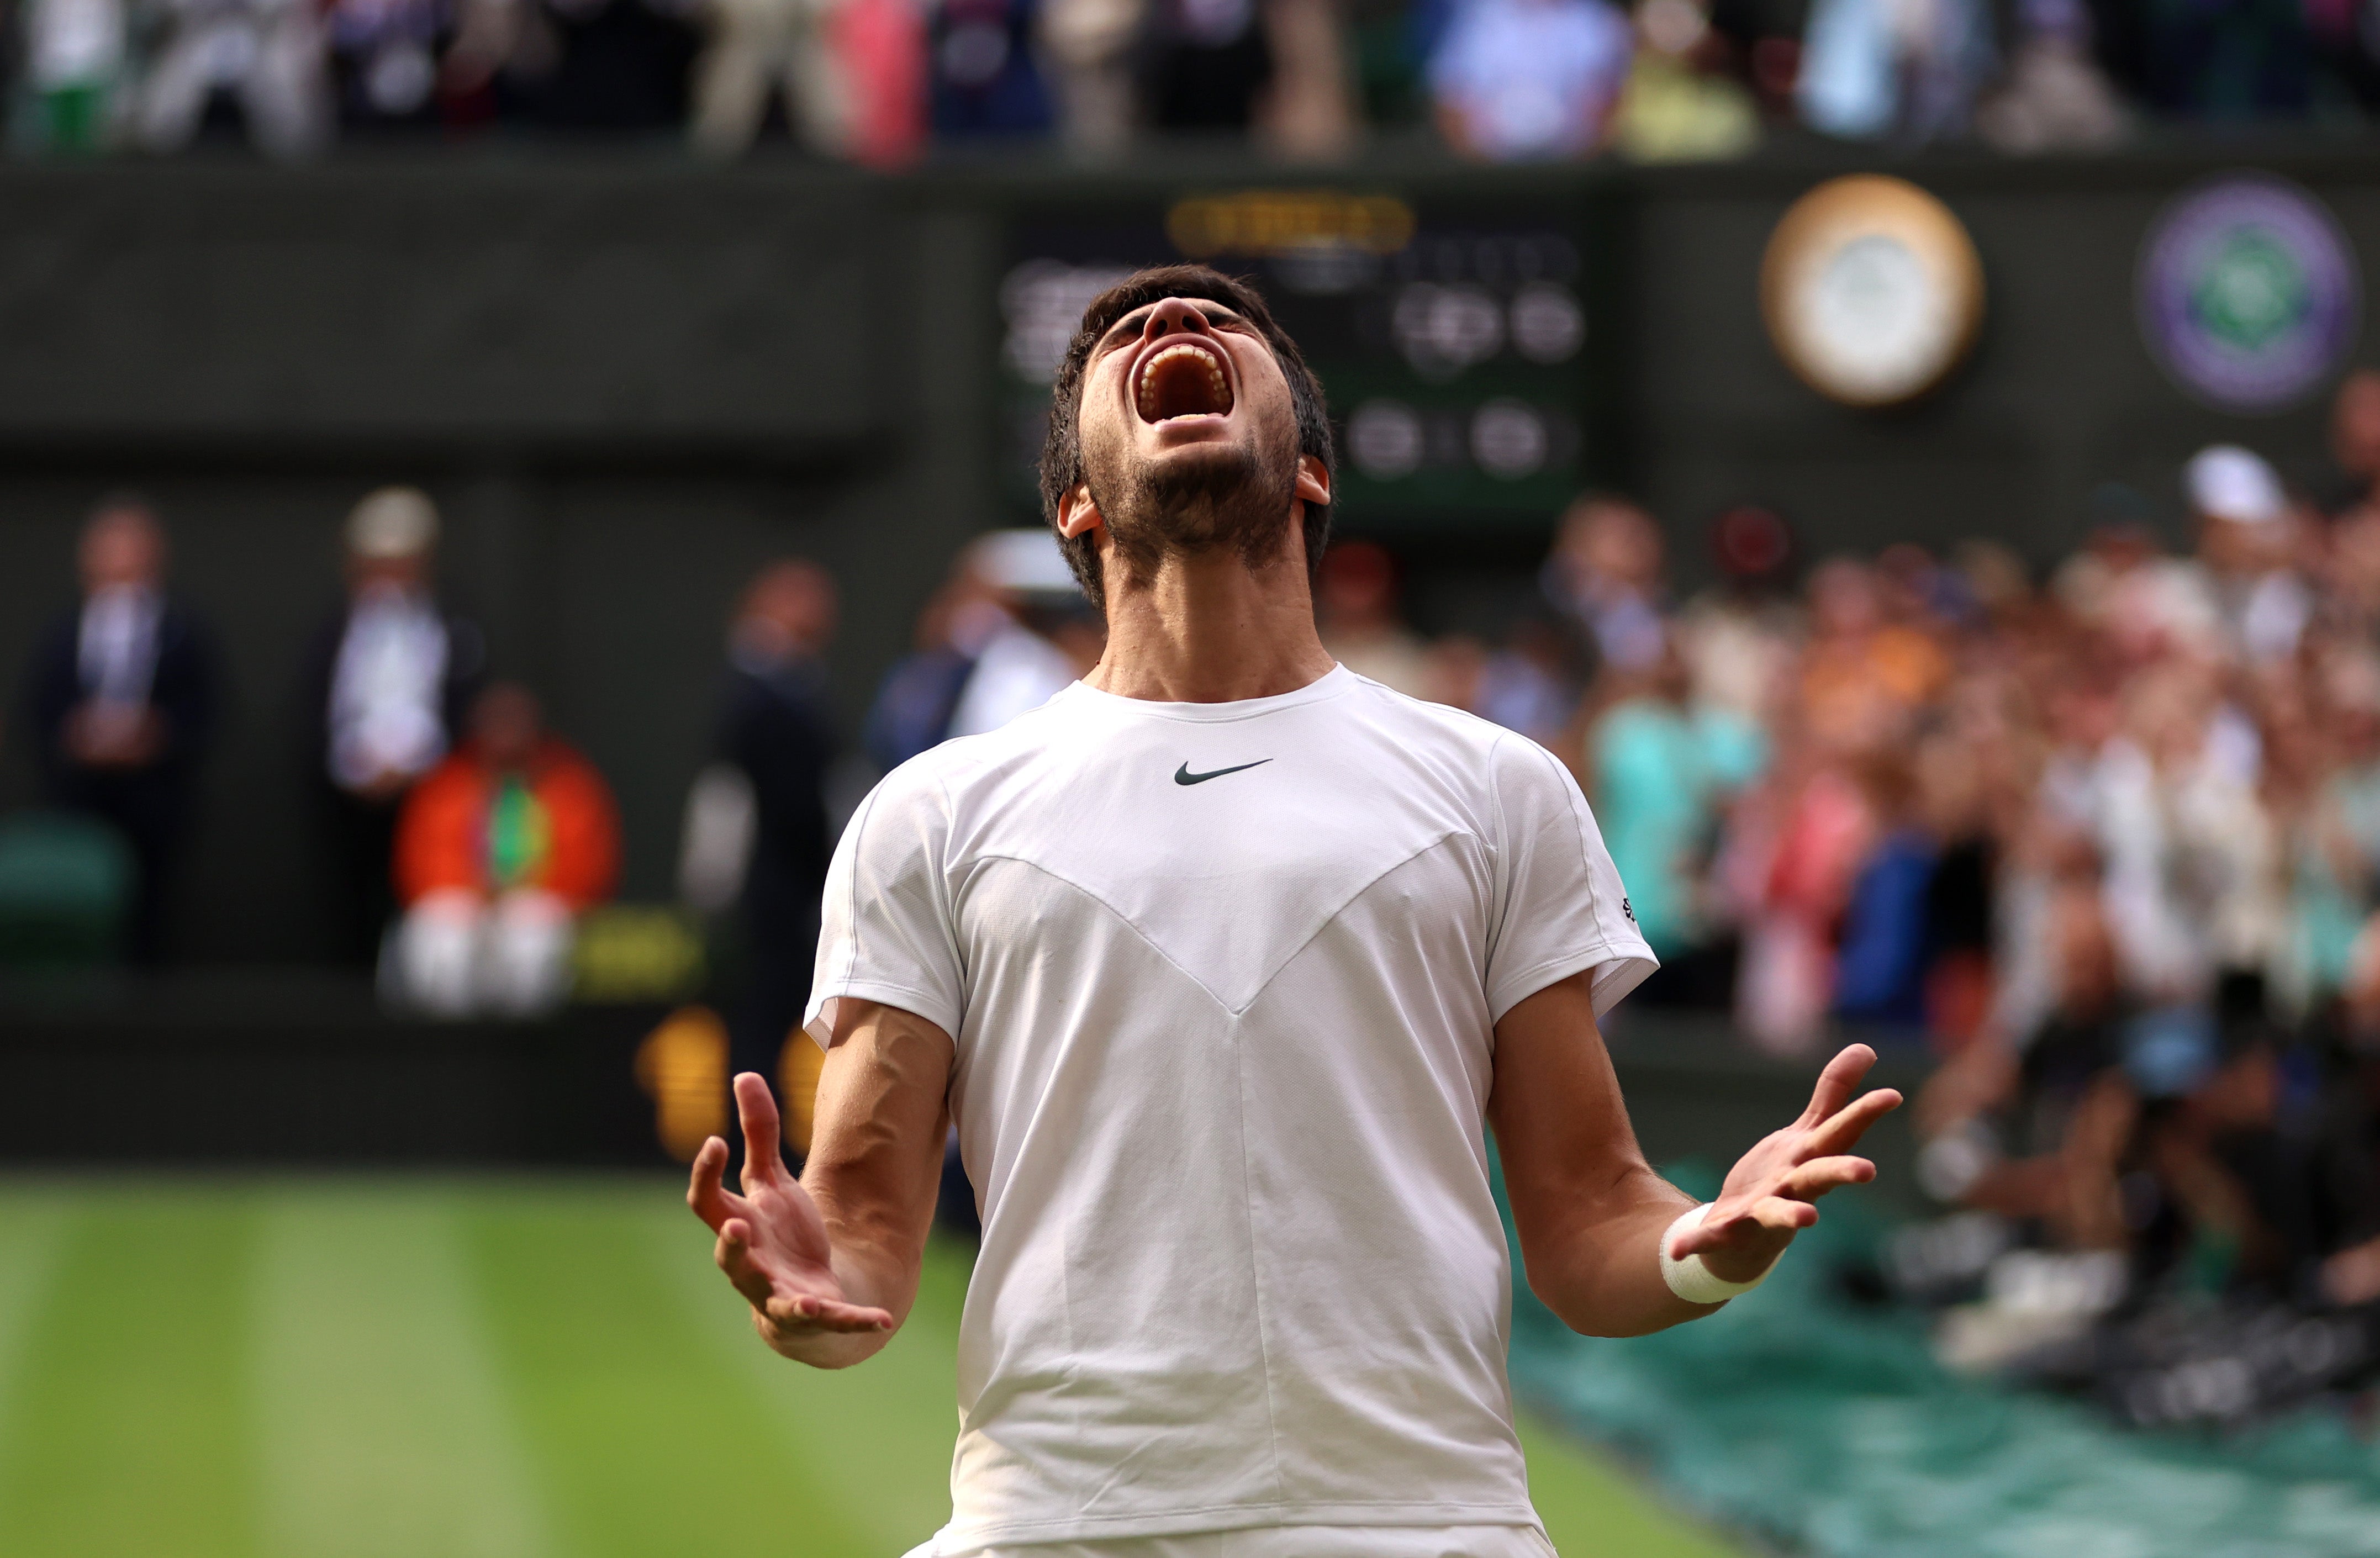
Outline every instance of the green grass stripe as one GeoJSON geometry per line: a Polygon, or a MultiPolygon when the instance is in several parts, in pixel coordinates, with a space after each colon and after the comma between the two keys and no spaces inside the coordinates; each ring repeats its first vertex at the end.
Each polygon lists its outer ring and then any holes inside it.
{"type": "Polygon", "coordinates": [[[135,1185],[93,1191],[68,1222],[48,1296],[33,1308],[24,1363],[12,1394],[18,1427],[0,1470],[0,1552],[19,1558],[254,1558],[258,1549],[245,1357],[252,1211],[246,1199],[213,1191],[135,1185]]]}
{"type": "Polygon", "coordinates": [[[1736,1558],[1737,1550],[1718,1535],[1650,1499],[1638,1483],[1595,1451],[1524,1413],[1519,1426],[1528,1460],[1531,1496],[1560,1558],[1736,1558]]]}
{"type": "Polygon", "coordinates": [[[461,1251],[454,1188],[394,1185],[285,1189],[262,1196],[255,1270],[252,1357],[266,1553],[271,1558],[540,1558],[550,1550],[533,1475],[500,1387],[470,1272],[461,1251]]]}
{"type": "Polygon", "coordinates": [[[969,1253],[938,1241],[929,1247],[917,1304],[900,1332],[880,1355],[854,1369],[821,1372],[775,1356],[752,1333],[747,1306],[714,1267],[710,1233],[682,1208],[654,1230],[652,1248],[678,1287],[693,1322],[715,1339],[728,1363],[749,1377],[795,1455],[820,1472],[819,1484],[852,1527],[872,1538],[874,1552],[897,1555],[927,1539],[948,1519],[951,1452],[957,1433],[955,1351],[969,1268],[969,1253]]]}
{"type": "Polygon", "coordinates": [[[6,1457],[12,1430],[21,1426],[21,1418],[13,1410],[14,1390],[26,1367],[36,1312],[50,1296],[69,1214],[71,1193],[53,1188],[11,1186],[0,1191],[0,1463],[6,1457]]]}
{"type": "Polygon", "coordinates": [[[556,1526],[557,1548],[573,1558],[644,1558],[680,1553],[734,1553],[745,1558],[887,1558],[880,1547],[845,1523],[818,1468],[791,1455],[767,1405],[710,1340],[686,1322],[683,1298],[652,1256],[650,1226],[682,1203],[669,1187],[599,1184],[497,1188],[463,1211],[467,1248],[490,1319],[490,1330],[556,1526]]]}

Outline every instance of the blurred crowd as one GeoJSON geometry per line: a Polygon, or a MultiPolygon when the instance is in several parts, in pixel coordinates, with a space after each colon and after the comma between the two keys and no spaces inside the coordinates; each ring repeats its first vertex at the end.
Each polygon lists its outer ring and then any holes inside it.
{"type": "Polygon", "coordinates": [[[2180,6],[2129,0],[18,0],[13,20],[11,138],[26,153],[173,152],[206,136],[245,140],[279,158],[319,154],[336,141],[428,135],[449,140],[504,131],[677,136],[708,155],[735,156],[765,133],[824,156],[891,166],[935,146],[1051,140],[1082,156],[1113,156],[1148,136],[1248,136],[1277,153],[1326,160],[1371,136],[1433,129],[1463,153],[1496,160],[1620,153],[1648,160],[1740,156],[1780,128],[1900,143],[1974,140],[2010,152],[2110,145],[2155,121],[2359,120],[2380,103],[2380,42],[2354,6],[2288,0],[2217,0],[2180,6]]]}
{"type": "MultiPolygon", "coordinates": [[[[1669,529],[1625,496],[1589,493],[1562,515],[1542,566],[1481,634],[1416,632],[1396,554],[1361,538],[1335,543],[1319,568],[1316,612],[1327,647],[1350,668],[1412,695],[1461,707],[1542,743],[1571,767],[1592,803],[1661,968],[1618,1014],[1698,1009],[1771,1055],[1805,1055],[1848,1029],[1933,1067],[1913,1109],[1922,1187],[1949,1214],[1899,1242],[1891,1280],[1942,1311],[1946,1357],[2107,1387],[2140,1421],[2241,1414],[2380,1362],[2380,372],[2362,371],[2337,391],[2328,474],[2293,484],[2252,448],[2211,445],[2172,472],[2186,524],[2159,528],[2149,498],[2118,493],[2071,555],[2027,561],[1990,539],[1806,559],[1779,515],[1748,504],[1716,517],[1706,587],[1675,588],[1669,529]]],[[[491,680],[480,631],[440,598],[431,500],[401,486],[368,494],[346,522],[346,585],[305,657],[305,768],[347,952],[396,1005],[441,1016],[539,1014],[568,997],[573,938],[613,892],[621,839],[606,782],[516,684],[491,680]]],[[[761,569],[732,607],[711,755],[687,796],[679,896],[746,948],[718,1033],[738,1067],[775,1071],[808,991],[808,960],[767,950],[811,945],[831,841],[863,782],[946,738],[999,727],[1086,672],[1103,635],[1046,531],[993,531],[964,548],[858,722],[837,720],[824,667],[838,612],[832,578],[797,558],[761,569]]],[[[69,884],[76,826],[131,886],[121,928],[133,958],[157,960],[219,693],[207,624],[170,589],[164,529],[138,496],[103,500],[80,542],[81,599],[40,637],[19,692],[18,727],[41,769],[48,836],[0,835],[0,900],[17,875],[69,884]]]]}
{"type": "Polygon", "coordinates": [[[1620,1014],[1668,1005],[1722,1012],[1749,1044],[1803,1053],[1846,1030],[1939,1062],[1914,1107],[1923,1188],[1959,1214],[1903,1243],[1907,1291],[1944,1307],[1943,1354],[1962,1367],[2011,1369],[2106,1391],[2136,1421],[2241,1417],[2380,1365],[2380,373],[2348,378],[2333,406],[2332,469],[2315,491],[2294,487],[2250,448],[2209,446],[2175,472],[2187,538],[2168,537],[2119,501],[2076,552],[2038,571],[1989,540],[1824,559],[1797,571],[1783,521],[1755,506],[1722,515],[1711,536],[1720,582],[1682,600],[1670,588],[1662,529],[1633,503],[1591,496],[1568,514],[1540,579],[1545,606],[1495,644],[1457,637],[1427,643],[1398,622],[1388,558],[1356,545],[1331,554],[1319,598],[1328,641],[1357,670],[1532,734],[1573,766],[1664,966],[1620,1014]]]}

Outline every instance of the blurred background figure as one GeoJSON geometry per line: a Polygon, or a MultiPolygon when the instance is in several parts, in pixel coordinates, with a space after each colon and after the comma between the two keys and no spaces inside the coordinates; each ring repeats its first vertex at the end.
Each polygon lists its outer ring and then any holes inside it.
{"type": "Polygon", "coordinates": [[[439,518],[432,502],[417,488],[390,486],[369,493],[351,512],[345,531],[347,599],[342,610],[316,633],[306,662],[307,761],[319,804],[322,868],[328,877],[343,955],[357,966],[373,966],[395,909],[390,875],[397,815],[409,788],[446,756],[485,670],[484,642],[476,626],[443,613],[432,586],[439,518]]]}
{"type": "Polygon", "coordinates": [[[1548,600],[1580,634],[1583,647],[1597,668],[1624,673],[1643,672],[1658,663],[1668,646],[1665,547],[1659,529],[1639,505],[1614,495],[1590,494],[1572,503],[1563,517],[1539,581],[1548,600]]]}
{"type": "Polygon", "coordinates": [[[1324,646],[1333,657],[1354,672],[1410,696],[1424,696],[1431,685],[1425,642],[1404,621],[1399,604],[1395,565],[1389,554],[1376,543],[1348,540],[1333,545],[1324,555],[1316,594],[1317,621],[1324,646]]]}
{"type": "Polygon", "coordinates": [[[689,799],[681,882],[685,897],[710,913],[735,907],[740,920],[747,992],[730,1022],[731,1070],[779,1076],[781,1053],[789,1042],[809,1043],[795,1033],[809,992],[827,865],[832,846],[828,793],[840,749],[823,656],[836,631],[835,583],[822,568],[803,559],[784,559],[767,566],[746,589],[730,628],[726,681],[717,729],[715,760],[698,777],[689,799]]]}
{"type": "Polygon", "coordinates": [[[1160,130],[1207,135],[1248,133],[1275,78],[1276,63],[1263,0],[1150,0],[1152,8],[1146,43],[1146,93],[1150,122],[1160,130]]]}
{"type": "Polygon", "coordinates": [[[1457,0],[1452,18],[1429,61],[1428,77],[1440,133],[1456,151],[1488,161],[1582,156],[1603,145],[1633,62],[1633,40],[1626,15],[1604,0],[1457,0]]]}
{"type": "Polygon", "coordinates": [[[407,797],[395,838],[395,880],[404,912],[382,962],[382,990],[393,1002],[439,1016],[535,1016],[556,1009],[569,993],[574,919],[608,897],[617,874],[620,848],[618,822],[609,786],[589,762],[546,729],[535,697],[517,684],[497,683],[480,694],[471,710],[468,739],[407,797]]]}
{"type": "Polygon", "coordinates": [[[835,43],[843,5],[837,0],[709,0],[704,14],[709,35],[696,71],[690,134],[694,148],[709,155],[730,158],[747,150],[759,132],[774,92],[806,148],[823,156],[842,155],[851,145],[855,103],[835,43]]]}
{"type": "Polygon", "coordinates": [[[37,152],[87,153],[107,149],[116,138],[122,94],[132,66],[126,0],[35,0],[22,8],[24,87],[31,111],[19,134],[24,146],[37,152]]]}
{"type": "Polygon", "coordinates": [[[1260,106],[1257,124],[1266,144],[1280,154],[1297,160],[1330,162],[1354,151],[1360,130],[1350,77],[1350,45],[1343,0],[1271,0],[1262,12],[1271,62],[1270,88],[1260,106]]]}
{"type": "Polygon", "coordinates": [[[1614,144],[1625,156],[1646,162],[1714,160],[1742,155],[1757,145],[1761,131],[1758,105],[1747,87],[1735,77],[1730,43],[1713,25],[1706,6],[1696,0],[1638,0],[1633,18],[1638,44],[1613,128],[1614,144]]]}
{"type": "Polygon", "coordinates": [[[329,143],[334,119],[324,27],[309,0],[164,0],[164,41],[143,73],[137,113],[140,143],[152,152],[172,152],[189,145],[218,102],[236,107],[249,140],[266,154],[287,161],[321,152],[329,143]]]}
{"type": "Polygon", "coordinates": [[[2020,0],[2006,68],[1975,116],[1982,139],[1999,151],[2015,153],[2103,148],[2118,143],[2129,131],[2131,116],[2117,89],[2095,57],[2092,10],[2081,0],[2020,0]]]}
{"type": "Polygon", "coordinates": [[[1129,146],[1141,117],[1135,55],[1145,23],[1145,0],[1048,0],[1040,14],[1042,45],[1050,65],[1062,140],[1072,153],[1091,158],[1112,158],[1129,146]]]}
{"type": "Polygon", "coordinates": [[[1672,644],[1649,667],[1613,674],[1602,695],[1609,701],[1588,734],[1582,767],[1587,797],[1613,845],[1636,922],[1663,964],[1642,992],[1654,1003],[1725,1010],[1731,1001],[1736,944],[1706,886],[1726,811],[1736,797],[1760,776],[1769,761],[1767,739],[1758,725],[1731,710],[1695,700],[1684,658],[1672,644]]]}
{"type": "Polygon", "coordinates": [[[1904,8],[1878,0],[1813,0],[1795,91],[1803,121],[1822,133],[1853,140],[1894,136],[1912,142],[1952,139],[1968,132],[1977,97],[1998,67],[1993,14],[1981,0],[1935,0],[1904,8]]]}
{"type": "Polygon", "coordinates": [[[370,133],[435,122],[438,68],[434,54],[447,27],[446,7],[433,0],[332,0],[323,11],[339,123],[343,133],[370,133]]]}
{"type": "Polygon", "coordinates": [[[1038,708],[1093,667],[1104,644],[1104,626],[1080,592],[1052,536],[1044,530],[995,531],[971,544],[964,566],[975,578],[970,594],[981,605],[954,614],[962,649],[972,645],[970,667],[957,694],[943,737],[972,735],[998,729],[1018,715],[1038,708]]]}
{"type": "Polygon", "coordinates": [[[1035,47],[1039,6],[1036,0],[934,0],[928,6],[930,120],[935,138],[953,141],[1014,140],[1045,135],[1055,119],[1035,47]]]}
{"type": "Polygon", "coordinates": [[[83,529],[78,557],[83,600],[44,632],[28,664],[22,700],[45,799],[52,807],[100,819],[130,846],[138,874],[127,950],[137,964],[155,965],[166,956],[170,893],[194,812],[198,770],[213,733],[219,700],[219,673],[210,632],[193,610],[166,592],[167,540],[146,501],[124,493],[103,500],[83,529]]]}

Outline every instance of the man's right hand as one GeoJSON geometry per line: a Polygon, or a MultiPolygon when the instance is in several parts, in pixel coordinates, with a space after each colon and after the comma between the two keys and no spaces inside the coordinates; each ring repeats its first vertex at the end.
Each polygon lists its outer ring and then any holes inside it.
{"type": "Polygon", "coordinates": [[[834,1268],[832,1245],[817,1205],[782,1162],[779,1114],[766,1081],[755,1073],[737,1075],[733,1086],[747,1148],[742,1196],[728,1191],[722,1183],[728,1145],[716,1136],[705,1141],[693,1164],[687,1204],[717,1235],[715,1261],[752,1307],[755,1328],[775,1351],[800,1361],[818,1362],[822,1338],[892,1331],[895,1318],[884,1308],[852,1303],[834,1268]]]}

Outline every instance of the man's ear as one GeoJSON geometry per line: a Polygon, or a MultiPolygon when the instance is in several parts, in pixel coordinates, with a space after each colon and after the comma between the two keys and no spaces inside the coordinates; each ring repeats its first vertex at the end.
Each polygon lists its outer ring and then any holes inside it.
{"type": "Polygon", "coordinates": [[[1063,538],[1075,539],[1102,525],[1103,520],[1086,483],[1079,483],[1060,499],[1057,529],[1063,538]]]}
{"type": "Polygon", "coordinates": [[[1309,455],[1300,455],[1295,490],[1296,497],[1305,503],[1327,505],[1331,502],[1330,474],[1320,460],[1309,455]]]}

